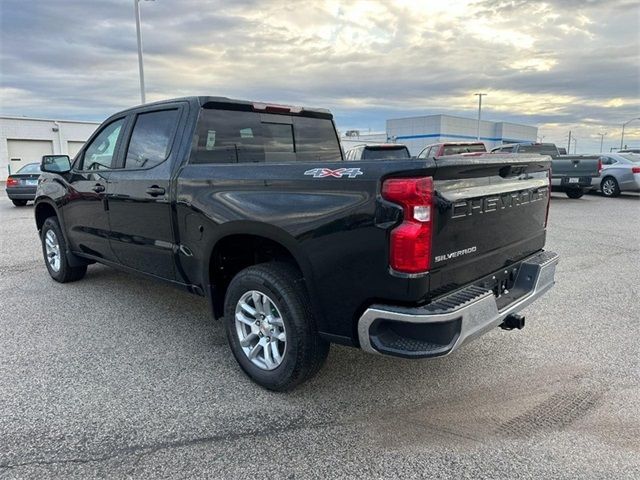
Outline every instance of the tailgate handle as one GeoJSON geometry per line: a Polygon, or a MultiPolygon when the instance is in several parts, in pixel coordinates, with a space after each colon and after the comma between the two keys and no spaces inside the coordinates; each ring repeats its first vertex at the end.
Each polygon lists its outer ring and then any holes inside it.
{"type": "Polygon", "coordinates": [[[499,171],[499,176],[503,178],[518,176],[526,172],[527,167],[523,166],[515,167],[511,165],[507,165],[500,168],[499,171]]]}

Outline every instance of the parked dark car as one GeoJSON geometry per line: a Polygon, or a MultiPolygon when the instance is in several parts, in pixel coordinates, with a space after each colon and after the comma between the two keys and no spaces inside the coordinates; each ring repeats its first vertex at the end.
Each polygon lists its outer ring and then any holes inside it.
{"type": "MultiPolygon", "coordinates": [[[[223,319],[230,348],[243,371],[265,388],[285,391],[311,377],[324,364],[331,342],[360,348],[367,352],[413,358],[444,356],[499,325],[507,330],[525,326],[520,311],[553,286],[558,255],[544,250],[549,199],[549,159],[538,155],[489,155],[479,163],[476,157],[450,156],[439,159],[344,160],[330,111],[242,101],[218,97],[193,97],[143,105],[113,115],[100,126],[70,164],[69,157],[44,157],[35,206],[35,222],[41,237],[45,265],[54,281],[67,282],[81,279],[93,261],[165,281],[208,299],[214,317],[223,319]]],[[[94,315],[99,318],[100,302],[94,303],[94,315]]]]}
{"type": "Polygon", "coordinates": [[[345,160],[363,160],[386,159],[407,159],[411,157],[408,148],[402,144],[373,144],[371,145],[362,145],[351,148],[345,154],[345,160]]]}
{"type": "Polygon", "coordinates": [[[464,155],[480,155],[487,152],[485,144],[482,142],[443,142],[429,145],[422,150],[418,155],[419,158],[434,158],[442,156],[463,154],[464,155]]]}
{"type": "Polygon", "coordinates": [[[492,149],[491,153],[519,153],[546,155],[551,157],[552,173],[551,185],[554,190],[563,191],[569,198],[576,199],[581,198],[586,192],[597,188],[602,167],[600,155],[562,155],[554,143],[521,142],[501,145],[492,149]]]}
{"type": "Polygon", "coordinates": [[[36,163],[29,163],[20,168],[16,173],[9,175],[6,181],[6,191],[8,198],[12,201],[15,206],[25,206],[28,201],[34,200],[36,193],[38,181],[40,174],[40,164],[36,163]]]}

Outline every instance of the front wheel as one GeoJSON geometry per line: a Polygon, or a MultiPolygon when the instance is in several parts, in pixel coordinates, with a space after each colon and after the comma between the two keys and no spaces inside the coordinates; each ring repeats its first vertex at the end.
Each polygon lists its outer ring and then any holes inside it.
{"type": "Polygon", "coordinates": [[[581,198],[584,194],[584,191],[581,189],[570,189],[565,192],[568,197],[572,199],[577,199],[581,198]]]}
{"type": "Polygon", "coordinates": [[[254,381],[265,388],[277,391],[288,391],[315,375],[326,359],[330,345],[319,337],[309,300],[301,274],[297,269],[285,263],[274,262],[249,267],[238,273],[231,282],[226,292],[224,322],[230,348],[242,369],[254,381]]]}
{"type": "Polygon", "coordinates": [[[87,269],[86,265],[72,267],[68,261],[66,243],[64,238],[58,221],[56,217],[48,217],[44,223],[41,232],[42,249],[46,267],[51,277],[55,280],[61,283],[76,281],[84,277],[87,269]]]}

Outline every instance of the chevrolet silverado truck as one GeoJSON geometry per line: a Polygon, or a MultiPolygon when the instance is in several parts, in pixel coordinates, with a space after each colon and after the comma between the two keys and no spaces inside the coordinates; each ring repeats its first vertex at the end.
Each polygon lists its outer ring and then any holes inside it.
{"type": "Polygon", "coordinates": [[[492,153],[521,153],[547,155],[552,158],[552,178],[551,185],[554,190],[564,191],[569,198],[576,199],[581,198],[587,190],[597,189],[602,168],[601,157],[596,155],[561,155],[555,144],[551,143],[543,143],[524,142],[520,143],[507,144],[496,147],[491,150],[492,153]]]}
{"type": "Polygon", "coordinates": [[[454,156],[440,158],[345,161],[330,111],[209,97],[190,97],[139,106],[113,115],[100,126],[72,161],[66,156],[43,156],[34,210],[46,268],[53,279],[63,283],[82,279],[89,264],[96,262],[161,280],[208,299],[213,317],[223,321],[231,351],[246,374],[264,388],[285,391],[310,378],[323,365],[331,342],[360,348],[366,352],[410,358],[445,356],[495,327],[523,328],[524,318],[519,312],[553,286],[558,255],[544,250],[549,199],[549,159],[538,155],[491,155],[487,158],[454,156]]]}

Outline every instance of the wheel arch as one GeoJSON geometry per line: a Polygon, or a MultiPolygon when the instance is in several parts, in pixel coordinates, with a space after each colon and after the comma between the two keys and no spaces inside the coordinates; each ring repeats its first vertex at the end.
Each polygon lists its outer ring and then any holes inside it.
{"type": "MultiPolygon", "coordinates": [[[[62,219],[61,219],[57,208],[53,202],[44,199],[37,201],[34,207],[34,212],[37,229],[40,233],[42,227],[47,218],[53,216],[57,217],[58,221],[62,226],[62,219]]],[[[63,231],[64,234],[64,228],[63,231]]]]}
{"type": "Polygon", "coordinates": [[[313,275],[311,265],[307,257],[302,251],[296,238],[281,228],[257,222],[239,221],[219,226],[217,236],[210,243],[204,282],[207,287],[215,319],[223,315],[223,305],[227,287],[233,276],[246,267],[274,260],[290,263],[300,271],[312,303],[315,304],[314,299],[313,275]]]}

